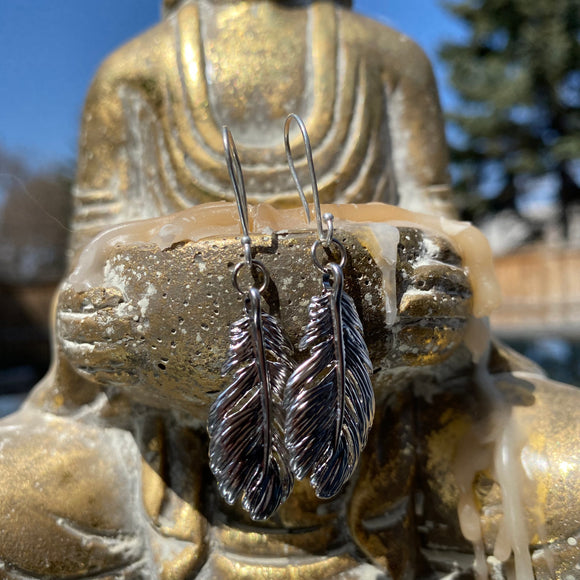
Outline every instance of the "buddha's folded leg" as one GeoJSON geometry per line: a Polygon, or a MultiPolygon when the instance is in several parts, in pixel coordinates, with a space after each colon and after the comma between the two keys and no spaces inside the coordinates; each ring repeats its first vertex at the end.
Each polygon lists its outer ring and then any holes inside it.
{"type": "Polygon", "coordinates": [[[157,576],[150,554],[146,530],[147,520],[142,504],[140,489],[141,458],[132,436],[126,431],[89,425],[69,419],[28,410],[18,413],[0,422],[0,578],[153,578],[157,576]]]}
{"type": "MultiPolygon", "coordinates": [[[[530,546],[534,571],[537,579],[580,577],[580,450],[577,445],[580,435],[580,389],[525,372],[515,372],[515,376],[523,380],[528,380],[534,384],[534,404],[527,406],[513,406],[513,416],[525,441],[521,454],[521,459],[525,474],[522,491],[523,507],[528,517],[527,532],[532,541],[530,546]]],[[[489,514],[503,514],[503,508],[499,506],[497,484],[481,495],[482,511],[489,514]]],[[[488,526],[484,525],[484,534],[488,530],[495,533],[492,516],[488,526]]]]}
{"type": "MultiPolygon", "coordinates": [[[[475,458],[480,457],[482,464],[472,461],[475,505],[479,511],[481,531],[487,555],[495,554],[502,560],[510,556],[510,547],[516,542],[508,525],[520,530],[529,541],[529,551],[536,580],[554,578],[575,578],[580,570],[580,454],[577,443],[580,437],[580,390],[548,379],[531,370],[509,372],[495,378],[500,382],[527,385],[527,396],[513,399],[508,416],[509,421],[503,424],[492,445],[471,446],[470,427],[473,423],[470,414],[459,410],[461,406],[452,400],[448,412],[442,414],[439,421],[426,421],[431,427],[426,437],[425,479],[428,484],[429,519],[433,522],[428,544],[465,551],[471,548],[465,539],[454,537],[449,531],[459,529],[458,504],[460,500],[454,473],[458,471],[458,449],[462,449],[475,458]],[[516,483],[503,491],[497,464],[498,451],[508,454],[504,462],[508,469],[506,484],[516,483]],[[504,446],[504,436],[511,439],[510,448],[504,446]],[[506,517],[504,503],[512,508],[506,517]]],[[[509,568],[514,563],[508,562],[505,566],[509,568]]],[[[526,550],[519,542],[519,550],[526,550]]]]}

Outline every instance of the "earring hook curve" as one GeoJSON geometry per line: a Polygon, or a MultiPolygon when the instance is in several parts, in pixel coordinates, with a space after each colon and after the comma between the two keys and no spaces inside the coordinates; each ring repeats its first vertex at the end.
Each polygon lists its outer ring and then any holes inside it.
{"type": "Polygon", "coordinates": [[[246,192],[242,169],[234,139],[231,132],[227,126],[222,126],[222,135],[227,168],[233,188],[242,231],[241,243],[243,247],[245,262],[240,262],[235,266],[232,277],[234,286],[240,294],[245,294],[245,291],[240,287],[238,277],[241,268],[246,264],[250,269],[256,268],[262,273],[263,279],[262,284],[257,288],[251,287],[258,290],[258,295],[267,288],[270,279],[268,271],[262,262],[253,258],[251,248],[251,238],[249,234],[247,197],[246,192]]]}
{"type": "Polygon", "coordinates": [[[288,165],[300,197],[309,224],[311,220],[309,205],[296,171],[289,139],[289,133],[292,120],[296,121],[302,135],[305,148],[305,152],[310,174],[313,200],[315,212],[318,236],[321,243],[328,245],[333,237],[333,215],[329,213],[321,214],[319,194],[313,159],[312,148],[306,127],[300,116],[294,113],[290,113],[287,118],[284,127],[284,141],[288,165]],[[327,232],[324,231],[323,220],[327,223],[327,232]]]}

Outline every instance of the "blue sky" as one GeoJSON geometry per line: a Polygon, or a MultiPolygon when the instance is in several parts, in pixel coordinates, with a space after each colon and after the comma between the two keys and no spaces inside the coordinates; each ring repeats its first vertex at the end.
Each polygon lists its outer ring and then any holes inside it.
{"type": "MultiPolygon", "coordinates": [[[[34,168],[75,158],[79,123],[84,99],[90,82],[99,64],[112,50],[160,20],[160,0],[0,0],[0,145],[12,152],[25,156],[34,168]]],[[[392,26],[415,39],[434,61],[436,74],[445,104],[451,102],[451,93],[445,86],[445,70],[436,60],[436,48],[442,41],[459,37],[462,31],[460,25],[444,12],[437,0],[355,0],[355,10],[392,26]]]]}

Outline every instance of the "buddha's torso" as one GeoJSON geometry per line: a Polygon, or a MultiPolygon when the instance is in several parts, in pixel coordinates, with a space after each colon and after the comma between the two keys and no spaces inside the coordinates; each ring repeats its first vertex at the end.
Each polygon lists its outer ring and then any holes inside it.
{"type": "MultiPolygon", "coordinates": [[[[344,53],[340,16],[333,5],[321,4],[302,10],[285,9],[270,3],[242,3],[202,14],[194,4],[184,6],[176,16],[176,55],[180,79],[169,77],[167,87],[174,98],[166,98],[164,137],[172,156],[176,177],[185,184],[195,184],[212,198],[231,198],[229,179],[224,168],[221,126],[227,124],[235,135],[250,197],[277,202],[282,205],[297,205],[296,192],[287,167],[282,138],[283,123],[288,113],[297,112],[304,118],[309,130],[322,200],[355,201],[364,193],[366,200],[384,198],[388,157],[385,140],[379,136],[386,134],[386,110],[382,101],[383,89],[379,85],[380,71],[371,71],[355,51],[344,53]],[[366,101],[366,94],[374,94],[372,101],[366,101]],[[185,171],[179,165],[182,158],[185,171]]],[[[293,140],[299,174],[306,180],[306,160],[299,152],[301,137],[297,134],[293,140]]],[[[183,199],[177,206],[188,207],[183,199]]]]}
{"type": "MultiPolygon", "coordinates": [[[[202,202],[234,199],[223,156],[222,125],[227,124],[235,137],[244,173],[249,201],[267,201],[280,206],[295,206],[299,200],[286,161],[283,139],[283,124],[288,113],[300,113],[309,130],[321,201],[351,202],[379,200],[394,203],[396,195],[391,158],[383,71],[372,55],[362,55],[349,39],[344,14],[332,4],[320,2],[306,8],[294,9],[267,2],[213,5],[205,11],[197,3],[187,3],[151,33],[151,38],[141,37],[115,54],[96,81],[110,88],[111,100],[95,100],[95,113],[89,98],[85,119],[101,115],[119,149],[110,151],[110,172],[102,170],[108,161],[92,168],[91,161],[81,162],[75,194],[84,210],[76,212],[75,229],[97,228],[106,220],[108,224],[169,214],[202,202]],[[126,54],[135,60],[135,72],[126,75],[126,54]]],[[[309,173],[298,131],[291,138],[297,172],[304,184],[308,183],[309,173]]],[[[95,126],[103,146],[103,128],[101,123],[95,126]]]]}

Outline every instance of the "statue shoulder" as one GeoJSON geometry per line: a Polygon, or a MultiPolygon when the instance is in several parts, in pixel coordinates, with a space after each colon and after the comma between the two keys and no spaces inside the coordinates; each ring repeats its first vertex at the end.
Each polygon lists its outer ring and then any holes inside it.
{"type": "Polygon", "coordinates": [[[175,31],[171,21],[163,21],[131,40],[114,51],[101,63],[92,81],[88,99],[93,95],[107,93],[113,90],[117,90],[119,86],[132,84],[140,88],[147,90],[158,84],[163,77],[163,72],[167,66],[172,66],[171,62],[167,62],[175,53],[175,31]]]}
{"type": "Polygon", "coordinates": [[[431,85],[433,79],[433,75],[431,62],[424,51],[414,40],[389,26],[355,12],[339,8],[337,12],[340,23],[341,35],[341,41],[364,55],[372,55],[379,59],[379,64],[388,80],[396,82],[402,78],[410,78],[415,82],[431,85]]]}

